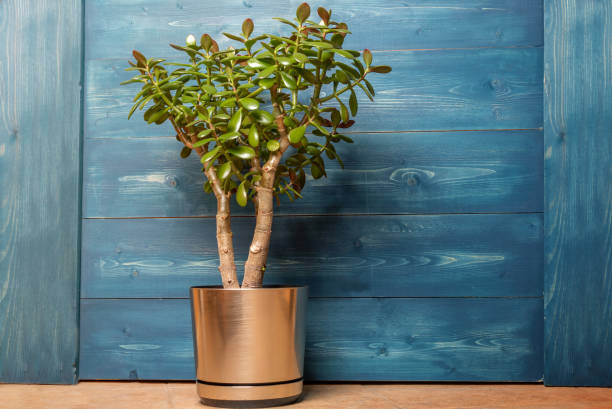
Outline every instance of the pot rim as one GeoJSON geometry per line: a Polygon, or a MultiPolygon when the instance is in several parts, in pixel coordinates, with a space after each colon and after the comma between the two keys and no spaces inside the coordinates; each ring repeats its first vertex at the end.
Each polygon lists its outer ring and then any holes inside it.
{"type": "Polygon", "coordinates": [[[286,289],[306,289],[309,287],[306,285],[264,285],[263,287],[251,288],[224,288],[220,285],[206,285],[204,286],[191,286],[190,289],[203,289],[217,291],[263,291],[267,290],[268,291],[286,289]]]}

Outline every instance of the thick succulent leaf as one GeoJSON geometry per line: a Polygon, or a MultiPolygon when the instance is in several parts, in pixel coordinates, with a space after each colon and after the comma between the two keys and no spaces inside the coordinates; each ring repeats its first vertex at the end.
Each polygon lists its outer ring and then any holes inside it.
{"type": "Polygon", "coordinates": [[[260,139],[258,130],[255,124],[253,124],[249,130],[248,139],[249,144],[254,148],[259,146],[259,141],[260,139]]]}
{"type": "Polygon", "coordinates": [[[255,110],[259,108],[259,103],[256,99],[250,98],[248,98],[244,97],[246,98],[241,98],[239,101],[242,106],[246,109],[250,111],[255,110]]]}
{"type": "Polygon", "coordinates": [[[232,155],[245,160],[253,158],[255,156],[255,152],[251,147],[247,146],[237,146],[239,147],[235,147],[227,149],[227,152],[232,155]]]}
{"type": "Polygon", "coordinates": [[[242,109],[238,109],[233,115],[229,121],[227,126],[228,130],[229,131],[233,131],[237,132],[240,128],[242,123],[243,117],[243,113],[242,109]]]}
{"type": "Polygon", "coordinates": [[[245,207],[247,203],[248,195],[246,184],[246,181],[243,181],[238,187],[236,193],[236,201],[241,207],[245,207]]]}
{"type": "Polygon", "coordinates": [[[231,163],[229,162],[225,162],[218,167],[217,171],[217,175],[220,180],[224,180],[225,179],[230,175],[231,171],[231,163]]]}
{"type": "Polygon", "coordinates": [[[292,144],[296,144],[301,141],[305,133],[306,127],[305,125],[298,127],[291,130],[288,136],[289,140],[292,144]]]}

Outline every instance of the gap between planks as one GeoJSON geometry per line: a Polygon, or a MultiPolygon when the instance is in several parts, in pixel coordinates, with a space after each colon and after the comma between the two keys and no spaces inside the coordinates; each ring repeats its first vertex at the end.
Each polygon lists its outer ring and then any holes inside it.
{"type": "MultiPolygon", "coordinates": [[[[446,213],[332,213],[310,214],[299,214],[289,213],[275,214],[274,218],[291,217],[344,217],[393,216],[417,216],[432,217],[458,215],[513,215],[536,214],[543,214],[543,211],[526,211],[524,212],[468,212],[454,213],[450,212],[446,213]]],[[[116,217],[83,217],[82,220],[130,220],[153,219],[214,219],[216,215],[199,215],[197,216],[138,216],[116,217]]],[[[231,218],[255,218],[255,215],[232,215],[231,218]]]]}

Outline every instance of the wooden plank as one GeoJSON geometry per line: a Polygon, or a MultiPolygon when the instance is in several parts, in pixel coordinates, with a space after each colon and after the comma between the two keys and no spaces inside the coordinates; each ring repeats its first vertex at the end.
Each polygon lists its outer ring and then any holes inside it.
{"type": "Polygon", "coordinates": [[[546,242],[545,246],[546,290],[545,382],[550,385],[576,385],[612,386],[612,283],[612,155],[612,141],[610,137],[612,122],[612,3],[608,1],[582,0],[546,1],[546,82],[545,139],[546,242]]]}
{"type": "MultiPolygon", "coordinates": [[[[278,214],[399,213],[478,212],[537,212],[542,210],[542,133],[538,131],[512,132],[460,132],[373,134],[354,134],[355,144],[338,144],[338,151],[346,165],[343,171],[336,162],[328,161],[328,178],[314,180],[309,175],[303,198],[292,203],[284,197],[276,208],[278,214]]],[[[84,212],[86,217],[136,217],[214,215],[217,207],[214,197],[203,192],[201,166],[196,156],[183,160],[179,156],[179,143],[172,138],[162,137],[145,139],[93,139],[85,141],[84,212]]],[[[242,208],[233,203],[233,214],[252,214],[252,207],[242,208]]]]}
{"type": "MultiPolygon", "coordinates": [[[[268,266],[266,272],[266,284],[310,285],[310,296],[417,296],[542,296],[542,214],[518,214],[514,215],[493,215],[282,217],[275,220],[268,266]]],[[[85,220],[83,225],[82,298],[127,298],[188,297],[188,287],[195,285],[220,285],[217,267],[218,259],[213,218],[201,219],[181,219],[85,220]]],[[[252,218],[234,218],[233,225],[238,267],[241,272],[252,233],[253,222],[252,218]]]]}
{"type": "MultiPolygon", "coordinates": [[[[350,131],[458,130],[473,129],[512,129],[537,128],[542,126],[542,48],[509,48],[505,49],[434,50],[390,52],[375,53],[375,60],[393,66],[393,71],[387,75],[372,75],[372,82],[377,91],[375,103],[360,95],[358,99],[360,108],[356,124],[350,131]]],[[[120,82],[130,78],[131,73],[123,71],[127,64],[126,57],[88,61],[86,67],[86,137],[144,137],[173,135],[169,126],[147,125],[142,119],[140,110],[129,122],[126,118],[138,86],[119,86],[120,82]]]]}
{"type": "MultiPolygon", "coordinates": [[[[446,299],[410,298],[375,298],[331,299],[322,298],[309,301],[305,366],[306,380],[344,380],[521,381],[538,381],[542,375],[542,300],[538,298],[450,298],[446,299]]],[[[82,300],[81,375],[82,379],[194,379],[189,301],[185,299],[169,300],[89,300],[82,300]]]]}
{"type": "MultiPolygon", "coordinates": [[[[367,48],[379,50],[484,47],[530,46],[542,46],[542,2],[529,0],[464,0],[458,4],[444,0],[414,1],[387,0],[381,3],[365,0],[335,0],[312,3],[313,19],[320,20],[315,11],[316,7],[322,6],[333,9],[333,20],[347,22],[353,34],[347,38],[346,47],[367,48]]],[[[262,0],[225,0],[221,2],[186,0],[175,2],[164,0],[141,0],[128,2],[120,0],[92,0],[86,2],[86,59],[114,58],[118,56],[128,57],[133,48],[141,50],[148,56],[164,55],[170,42],[182,44],[190,32],[198,37],[205,32],[209,33],[224,47],[235,43],[223,36],[222,32],[240,33],[242,21],[249,16],[255,21],[255,34],[264,32],[278,34],[287,32],[284,25],[272,19],[273,16],[292,18],[300,1],[271,2],[262,0]]]]}
{"type": "Polygon", "coordinates": [[[0,382],[23,383],[75,383],[77,374],[78,261],[80,166],[81,1],[39,1],[10,0],[0,2],[0,30],[3,34],[0,43],[0,169],[0,184],[3,189],[0,208],[0,382]]]}

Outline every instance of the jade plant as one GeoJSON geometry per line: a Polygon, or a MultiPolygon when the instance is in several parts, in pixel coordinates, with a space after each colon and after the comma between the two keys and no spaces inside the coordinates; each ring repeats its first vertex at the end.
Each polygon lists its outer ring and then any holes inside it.
{"type": "Polygon", "coordinates": [[[285,195],[292,201],[300,198],[307,180],[307,172],[316,180],[326,175],[325,160],[336,160],[343,166],[334,146],[339,143],[354,143],[342,131],[353,126],[358,109],[357,91],[362,92],[372,101],[375,93],[373,86],[367,79],[370,74],[391,72],[391,67],[372,64],[373,55],[367,48],[361,52],[342,48],[346,36],[350,34],[345,23],[333,21],[331,9],[318,8],[319,23],[309,20],[311,10],[306,2],[297,7],[295,20],[275,19],[291,28],[291,33],[286,36],[267,34],[253,36],[254,24],[250,18],[243,21],[241,35],[223,33],[237,44],[223,51],[209,34],[202,34],[199,43],[193,35],[188,35],[185,45],[169,45],[185,54],[185,62],[171,62],[158,58],[147,58],[135,49],[128,70],[137,72],[136,76],[125,82],[142,84],[128,117],[136,111],[145,109],[144,120],[148,123],[162,124],[168,121],[176,133],[176,138],[183,146],[179,156],[186,158],[194,152],[199,156],[205,178],[204,192],[213,193],[217,200],[216,229],[220,273],[224,288],[240,288],[237,276],[230,220],[230,205],[232,197],[243,207],[253,202],[256,218],[255,229],[244,269],[243,288],[261,287],[270,243],[275,198],[285,195]]]}

